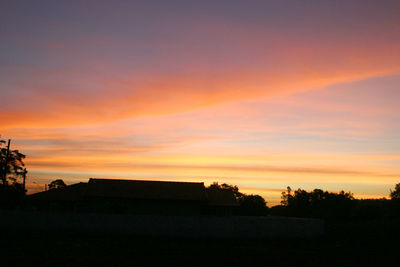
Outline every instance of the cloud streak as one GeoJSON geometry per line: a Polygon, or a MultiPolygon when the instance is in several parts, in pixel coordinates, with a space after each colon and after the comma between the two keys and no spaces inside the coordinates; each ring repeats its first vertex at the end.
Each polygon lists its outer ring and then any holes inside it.
{"type": "MultiPolygon", "coordinates": [[[[112,33],[107,27],[83,38],[79,31],[75,34],[65,30],[68,41],[59,36],[52,40],[45,38],[38,43],[28,42],[41,58],[34,57],[24,63],[3,60],[8,66],[1,71],[0,93],[9,101],[1,108],[0,119],[4,128],[21,127],[55,127],[104,123],[124,119],[147,116],[176,114],[231,102],[289,94],[341,83],[400,72],[400,51],[398,31],[399,19],[389,20],[365,10],[360,11],[373,22],[380,23],[379,29],[363,17],[354,18],[354,25],[344,28],[323,18],[318,12],[311,14],[307,11],[301,16],[310,15],[309,21],[299,23],[290,18],[286,24],[271,28],[269,19],[260,16],[256,18],[257,23],[249,23],[236,18],[232,9],[222,16],[208,17],[201,12],[192,19],[187,15],[179,14],[180,21],[167,12],[162,18],[168,18],[166,28],[161,30],[151,25],[146,33],[141,31],[137,34],[112,33]],[[367,35],[365,29],[360,29],[360,20],[370,27],[367,35]],[[330,31],[309,26],[319,22],[330,31]],[[337,38],[332,38],[332,32],[337,33],[337,38]]],[[[29,36],[17,38],[11,36],[5,41],[10,45],[22,46],[29,36]]],[[[89,23],[104,23],[94,16],[89,23]]],[[[57,21],[63,30],[69,23],[57,21]]],[[[326,8],[333,8],[321,5],[320,11],[329,13],[326,8]]],[[[292,14],[290,9],[281,12],[292,14]]],[[[282,8],[272,4],[272,8],[282,8]]],[[[267,10],[269,6],[260,6],[267,10]]],[[[330,12],[340,12],[334,9],[330,12]]]]}

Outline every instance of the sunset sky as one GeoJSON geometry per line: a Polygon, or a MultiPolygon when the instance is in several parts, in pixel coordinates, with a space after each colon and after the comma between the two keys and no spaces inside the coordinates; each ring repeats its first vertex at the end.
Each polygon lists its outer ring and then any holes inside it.
{"type": "Polygon", "coordinates": [[[12,139],[12,147],[27,155],[28,183],[29,194],[44,189],[44,184],[60,177],[68,184],[87,180],[91,177],[210,182],[215,181],[238,185],[242,192],[261,194],[270,205],[278,204],[281,192],[288,186],[310,190],[316,188],[332,191],[350,191],[360,198],[387,197],[395,184],[400,182],[400,1],[260,1],[215,0],[211,1],[6,1],[0,5],[0,131],[2,139],[12,139]]]}

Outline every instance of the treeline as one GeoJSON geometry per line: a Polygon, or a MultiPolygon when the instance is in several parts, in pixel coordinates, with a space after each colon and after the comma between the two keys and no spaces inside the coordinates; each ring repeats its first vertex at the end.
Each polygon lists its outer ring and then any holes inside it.
{"type": "Polygon", "coordinates": [[[315,217],[319,218],[336,217],[349,217],[353,212],[355,204],[353,194],[342,191],[340,193],[336,193],[325,191],[318,189],[308,192],[304,190],[300,189],[294,191],[289,187],[287,187],[287,191],[282,193],[282,197],[281,205],[273,207],[271,211],[272,214],[277,215],[301,217],[315,217]]]}
{"type": "MultiPolygon", "coordinates": [[[[318,189],[311,191],[307,191],[300,189],[293,191],[289,186],[286,191],[282,193],[282,198],[281,205],[272,207],[269,214],[283,216],[305,217],[329,219],[381,219],[400,218],[400,199],[392,195],[397,190],[391,192],[391,199],[355,199],[352,193],[342,191],[338,193],[329,192],[318,189]]],[[[400,187],[396,184],[396,188],[400,187]]]]}
{"type": "MultiPolygon", "coordinates": [[[[330,219],[368,219],[391,218],[400,218],[400,183],[395,185],[394,190],[390,192],[390,200],[386,199],[375,199],[359,200],[354,198],[353,194],[343,191],[336,193],[315,189],[311,191],[307,191],[302,189],[293,190],[289,187],[282,194],[282,200],[280,205],[269,208],[264,198],[259,195],[242,193],[237,186],[224,183],[220,184],[215,182],[208,187],[208,190],[226,190],[232,192],[239,206],[234,209],[234,215],[251,216],[259,216],[272,215],[283,216],[306,217],[330,219]]],[[[27,171],[24,163],[25,155],[10,147],[11,140],[0,140],[0,207],[15,207],[20,206],[23,202],[26,192],[25,186],[27,171]]],[[[66,185],[61,179],[57,179],[49,184],[47,188],[52,189],[65,187],[66,185]]]]}
{"type": "Polygon", "coordinates": [[[215,182],[208,187],[217,190],[227,190],[233,192],[239,205],[234,211],[234,215],[257,216],[263,216],[268,215],[313,218],[332,219],[342,220],[343,219],[359,219],[363,220],[374,219],[383,219],[400,218],[400,184],[396,185],[394,190],[390,194],[391,199],[355,199],[352,193],[342,191],[338,193],[325,191],[318,189],[308,191],[301,189],[293,190],[289,187],[282,193],[281,200],[281,205],[268,207],[266,202],[260,195],[246,194],[240,192],[237,186],[226,184],[219,184],[215,182]]]}

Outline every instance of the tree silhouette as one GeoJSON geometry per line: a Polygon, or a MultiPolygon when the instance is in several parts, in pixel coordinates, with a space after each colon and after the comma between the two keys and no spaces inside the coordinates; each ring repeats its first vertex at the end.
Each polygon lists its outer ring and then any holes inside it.
{"type": "Polygon", "coordinates": [[[288,186],[287,189],[287,191],[282,192],[281,201],[281,205],[285,206],[289,206],[289,204],[293,199],[292,192],[291,194],[292,190],[290,186],[288,186]]]}
{"type": "Polygon", "coordinates": [[[240,192],[239,193],[239,188],[235,185],[231,185],[224,183],[220,185],[218,182],[214,182],[209,186],[206,188],[213,190],[224,190],[231,191],[234,195],[237,200],[239,200],[244,194],[240,192]]]}
{"type": "Polygon", "coordinates": [[[7,143],[5,140],[0,140],[0,167],[1,165],[0,172],[1,182],[3,187],[9,186],[20,187],[24,183],[18,183],[18,178],[25,178],[27,172],[24,166],[25,166],[23,160],[26,156],[17,150],[10,150],[10,139],[7,143]]]}
{"type": "Polygon", "coordinates": [[[61,188],[65,188],[67,186],[62,179],[57,179],[53,181],[48,185],[49,189],[49,190],[61,188]]]}
{"type": "Polygon", "coordinates": [[[398,200],[400,200],[400,183],[399,183],[395,185],[395,189],[392,191],[391,189],[390,191],[390,195],[391,199],[398,200]]]}
{"type": "Polygon", "coordinates": [[[266,201],[261,196],[257,195],[251,195],[253,194],[249,195],[244,195],[241,199],[239,203],[240,204],[239,211],[240,215],[267,215],[268,213],[268,208],[266,204],[266,201]]]}
{"type": "Polygon", "coordinates": [[[224,183],[220,185],[216,181],[206,188],[213,190],[224,190],[231,191],[234,195],[239,205],[236,211],[239,215],[267,215],[268,211],[267,203],[261,196],[252,194],[248,195],[240,192],[238,187],[235,185],[231,185],[224,183]]]}
{"type": "Polygon", "coordinates": [[[284,213],[291,216],[312,217],[346,217],[350,216],[355,204],[353,194],[349,192],[348,193],[343,191],[336,193],[325,191],[318,189],[308,192],[300,188],[294,191],[289,187],[287,187],[287,191],[282,193],[281,200],[282,198],[281,204],[285,209],[284,213]]]}

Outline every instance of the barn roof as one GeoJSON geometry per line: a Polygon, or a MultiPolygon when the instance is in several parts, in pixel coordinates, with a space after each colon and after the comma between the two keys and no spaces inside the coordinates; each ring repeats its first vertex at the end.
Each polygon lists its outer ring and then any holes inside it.
{"type": "Polygon", "coordinates": [[[203,201],[207,201],[207,196],[204,185],[203,183],[185,182],[154,181],[134,180],[126,180],[106,179],[90,178],[85,195],[95,197],[112,197],[121,198],[144,199],[171,200],[184,200],[203,201]]]}

